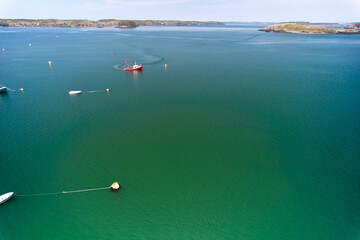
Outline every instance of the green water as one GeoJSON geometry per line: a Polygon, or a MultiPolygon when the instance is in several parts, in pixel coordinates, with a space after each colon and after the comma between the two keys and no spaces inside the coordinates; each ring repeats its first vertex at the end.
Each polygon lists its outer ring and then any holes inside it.
{"type": "Polygon", "coordinates": [[[12,191],[19,194],[45,193],[107,186],[116,180],[123,186],[119,192],[103,191],[35,197],[16,197],[0,207],[0,239],[278,239],[306,240],[319,239],[360,239],[360,36],[323,35],[319,36],[263,33],[256,30],[262,26],[240,26],[213,27],[142,27],[130,30],[108,29],[0,28],[0,55],[0,83],[13,89],[24,88],[25,92],[12,92],[0,95],[0,194],[12,191]],[[127,73],[118,69],[124,58],[135,59],[145,67],[142,73],[127,73]],[[103,90],[107,88],[111,91],[69,96],[68,90],[103,90]],[[52,69],[47,63],[52,60],[52,69]]]}

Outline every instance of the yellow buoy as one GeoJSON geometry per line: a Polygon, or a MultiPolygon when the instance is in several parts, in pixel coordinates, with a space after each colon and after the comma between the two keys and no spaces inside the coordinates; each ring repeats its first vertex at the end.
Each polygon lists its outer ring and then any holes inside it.
{"type": "Polygon", "coordinates": [[[19,90],[23,92],[25,90],[23,88],[19,88],[21,89],[19,90]]]}
{"type": "Polygon", "coordinates": [[[107,88],[106,91],[107,92],[111,91],[107,88]]]}
{"type": "Polygon", "coordinates": [[[113,190],[117,190],[120,189],[120,186],[118,182],[114,182],[111,186],[112,191],[113,190]]]}
{"type": "Polygon", "coordinates": [[[31,43],[29,43],[30,48],[31,47],[31,43]]]}
{"type": "Polygon", "coordinates": [[[52,62],[50,61],[48,62],[50,67],[52,67],[52,62]]]}
{"type": "Polygon", "coordinates": [[[165,64],[165,68],[167,68],[167,64],[165,64]]]}

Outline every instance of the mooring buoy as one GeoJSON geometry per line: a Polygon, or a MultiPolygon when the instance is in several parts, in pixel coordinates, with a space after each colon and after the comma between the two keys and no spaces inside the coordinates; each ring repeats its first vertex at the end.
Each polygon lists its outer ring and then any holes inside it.
{"type": "Polygon", "coordinates": [[[112,191],[113,190],[117,190],[120,189],[120,186],[118,182],[114,182],[111,186],[112,191]]]}

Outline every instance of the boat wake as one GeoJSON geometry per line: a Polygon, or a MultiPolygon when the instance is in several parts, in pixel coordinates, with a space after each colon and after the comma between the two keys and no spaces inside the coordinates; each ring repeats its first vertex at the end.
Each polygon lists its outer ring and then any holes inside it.
{"type": "MultiPolygon", "coordinates": [[[[150,53],[150,49],[141,49],[146,56],[142,58],[137,58],[138,61],[136,61],[142,64],[140,65],[152,65],[160,63],[165,59],[161,57],[150,53]]],[[[116,64],[112,67],[116,70],[124,70],[125,66],[125,64],[116,64]]]]}
{"type": "Polygon", "coordinates": [[[163,61],[165,59],[161,57],[150,53],[150,49],[143,49],[144,53],[148,56],[142,61],[140,62],[144,65],[150,65],[159,63],[163,61]]]}
{"type": "Polygon", "coordinates": [[[124,65],[125,64],[117,64],[112,67],[116,70],[125,70],[123,69],[124,65]]]}
{"type": "Polygon", "coordinates": [[[159,63],[163,61],[164,59],[161,57],[152,56],[153,59],[146,61],[142,61],[142,65],[151,65],[159,63]]]}

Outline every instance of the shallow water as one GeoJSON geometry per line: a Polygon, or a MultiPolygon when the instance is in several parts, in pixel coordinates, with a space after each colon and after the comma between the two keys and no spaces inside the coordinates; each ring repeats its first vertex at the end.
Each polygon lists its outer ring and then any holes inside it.
{"type": "Polygon", "coordinates": [[[12,92],[0,95],[0,194],[11,191],[19,194],[56,192],[106,186],[118,180],[122,186],[119,192],[101,191],[51,196],[17,197],[0,206],[0,239],[302,239],[360,239],[360,207],[360,93],[360,36],[323,35],[317,36],[266,33],[255,30],[263,26],[249,25],[177,27],[156,26],[123,29],[1,28],[0,34],[0,68],[0,83],[14,89],[24,88],[25,92],[12,92]],[[135,59],[144,66],[143,72],[125,73],[121,68],[124,58],[135,59]],[[69,90],[92,91],[110,89],[110,93],[100,92],[69,96],[69,90]]]}

